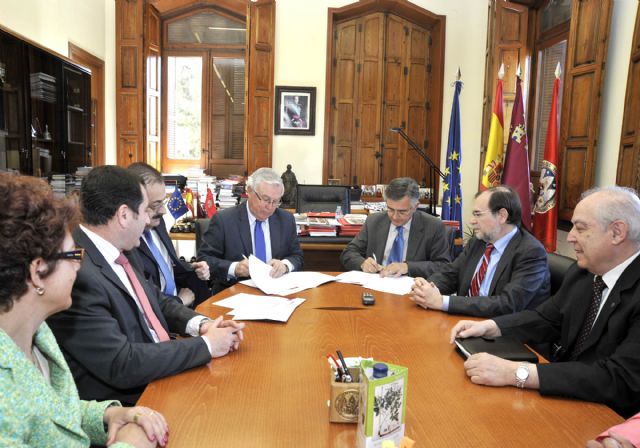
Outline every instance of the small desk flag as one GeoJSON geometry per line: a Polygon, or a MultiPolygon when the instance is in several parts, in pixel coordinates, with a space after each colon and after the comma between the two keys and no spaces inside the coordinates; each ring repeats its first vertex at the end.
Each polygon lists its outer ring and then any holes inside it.
{"type": "Polygon", "coordinates": [[[188,209],[184,201],[179,189],[176,185],[174,192],[172,194],[168,203],[168,208],[173,217],[177,219],[187,213],[188,209]]]}

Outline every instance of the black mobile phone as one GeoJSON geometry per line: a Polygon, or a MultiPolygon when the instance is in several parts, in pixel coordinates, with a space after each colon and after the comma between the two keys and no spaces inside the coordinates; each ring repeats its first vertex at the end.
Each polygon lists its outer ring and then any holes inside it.
{"type": "Polygon", "coordinates": [[[369,292],[364,292],[362,296],[362,301],[363,305],[367,306],[371,306],[375,304],[375,299],[373,295],[369,292]]]}

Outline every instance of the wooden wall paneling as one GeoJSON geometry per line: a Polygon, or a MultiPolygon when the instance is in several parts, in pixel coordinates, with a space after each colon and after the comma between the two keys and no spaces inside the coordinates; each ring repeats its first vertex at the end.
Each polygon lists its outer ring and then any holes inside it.
{"type": "MultiPolygon", "coordinates": [[[[430,141],[427,126],[429,115],[428,105],[429,101],[429,79],[431,75],[431,66],[429,54],[429,48],[430,36],[427,30],[414,24],[408,23],[409,34],[406,49],[406,79],[406,111],[407,133],[428,156],[437,163],[439,154],[434,154],[436,148],[430,141]]],[[[397,174],[414,178],[419,184],[424,180],[430,188],[436,187],[440,180],[436,180],[436,185],[431,185],[428,165],[420,155],[407,146],[404,170],[397,174]]]]}
{"type": "Polygon", "coordinates": [[[161,162],[162,156],[160,147],[161,131],[161,122],[160,118],[161,110],[161,36],[161,21],[158,11],[148,3],[145,7],[145,22],[144,40],[146,75],[145,79],[146,115],[146,136],[146,150],[144,156],[145,162],[161,171],[161,162]]]}
{"type": "Polygon", "coordinates": [[[143,92],[144,88],[143,76],[144,72],[143,49],[143,12],[144,0],[116,0],[116,103],[117,161],[118,165],[127,167],[130,163],[144,160],[144,126],[143,122],[144,114],[143,92]]]}
{"type": "MultiPolygon", "coordinates": [[[[489,4],[489,21],[487,43],[485,82],[485,89],[483,106],[482,147],[479,170],[481,173],[484,162],[493,107],[493,103],[500,65],[504,63],[505,73],[503,80],[503,94],[504,142],[508,142],[510,121],[515,97],[515,86],[517,66],[519,62],[523,71],[523,81],[528,74],[524,72],[527,66],[526,62],[528,55],[527,39],[528,35],[529,11],[527,7],[505,0],[492,0],[489,4]]],[[[525,98],[528,92],[523,92],[525,98]]]]}
{"type": "Polygon", "coordinates": [[[384,14],[376,13],[362,18],[358,26],[360,55],[357,66],[358,78],[358,111],[356,125],[356,150],[353,155],[352,164],[355,168],[358,183],[368,185],[379,183],[380,176],[380,164],[377,156],[380,152],[382,93],[384,46],[384,14]]]}
{"type": "Polygon", "coordinates": [[[629,66],[624,112],[616,184],[634,188],[640,191],[640,97],[638,93],[640,89],[640,6],[637,13],[629,66]]]}
{"type": "Polygon", "coordinates": [[[383,115],[383,131],[384,153],[382,171],[382,183],[387,183],[397,176],[399,172],[404,171],[407,144],[398,134],[390,131],[391,127],[407,127],[405,103],[406,93],[405,58],[406,60],[405,49],[409,31],[406,25],[406,21],[394,15],[388,15],[386,23],[385,50],[385,69],[383,115]]]}
{"type": "Polygon", "coordinates": [[[336,75],[333,79],[332,94],[329,104],[332,109],[329,114],[332,118],[330,132],[329,163],[328,178],[339,179],[341,184],[350,185],[353,180],[351,176],[353,167],[352,162],[356,142],[355,109],[358,81],[357,64],[356,60],[359,53],[359,35],[358,30],[359,20],[354,19],[343,23],[337,24],[334,30],[335,52],[332,62],[336,75]]]}
{"type": "Polygon", "coordinates": [[[600,110],[600,103],[612,6],[612,0],[573,0],[567,53],[567,64],[565,73],[560,130],[560,159],[559,220],[570,220],[581,193],[592,186],[596,157],[600,110]]]}
{"type": "Polygon", "coordinates": [[[245,133],[245,157],[247,168],[249,174],[259,167],[271,167],[274,119],[274,60],[275,38],[275,0],[261,0],[251,3],[248,7],[247,23],[248,35],[246,52],[248,61],[246,72],[247,82],[245,133]]]}

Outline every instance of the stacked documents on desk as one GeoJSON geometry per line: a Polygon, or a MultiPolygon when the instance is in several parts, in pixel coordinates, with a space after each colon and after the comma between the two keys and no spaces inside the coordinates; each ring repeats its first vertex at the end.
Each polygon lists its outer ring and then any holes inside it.
{"type": "Polygon", "coordinates": [[[325,283],[337,280],[333,276],[316,272],[299,271],[286,274],[278,278],[271,277],[270,273],[273,268],[253,255],[249,256],[249,268],[251,280],[240,282],[246,285],[258,288],[266,294],[287,295],[293,294],[308,289],[313,288],[325,283]]]}
{"type": "Polygon", "coordinates": [[[228,314],[233,316],[235,320],[270,320],[283,322],[287,322],[293,312],[301,304],[306,300],[301,298],[289,299],[283,297],[269,296],[263,296],[241,293],[214,303],[219,306],[233,309],[228,314]]]}
{"type": "Polygon", "coordinates": [[[401,295],[405,295],[411,293],[411,288],[414,282],[414,278],[408,276],[394,277],[382,277],[376,273],[366,273],[359,271],[350,271],[341,274],[336,277],[336,281],[344,283],[358,284],[368,289],[389,293],[401,295]]]}

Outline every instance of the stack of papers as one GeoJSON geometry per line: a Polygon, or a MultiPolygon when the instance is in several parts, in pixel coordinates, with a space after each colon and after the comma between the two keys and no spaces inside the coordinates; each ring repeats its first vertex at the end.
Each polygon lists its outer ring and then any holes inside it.
{"type": "Polygon", "coordinates": [[[414,278],[409,276],[393,277],[381,277],[376,273],[366,273],[359,271],[350,271],[341,274],[336,277],[336,281],[344,283],[358,284],[368,289],[389,293],[401,295],[405,295],[411,293],[411,288],[414,282],[414,278]]]}
{"type": "Polygon", "coordinates": [[[294,310],[306,300],[301,298],[290,299],[273,296],[262,296],[240,293],[225,299],[215,302],[216,305],[227,308],[233,308],[228,314],[233,316],[235,320],[270,320],[283,322],[287,322],[294,310]]]}
{"type": "Polygon", "coordinates": [[[285,295],[293,294],[308,289],[313,288],[325,283],[336,280],[336,277],[318,272],[313,272],[301,271],[288,273],[278,278],[271,277],[270,273],[273,268],[253,255],[249,256],[249,271],[252,279],[243,281],[240,283],[253,287],[257,287],[266,294],[285,295]]]}

